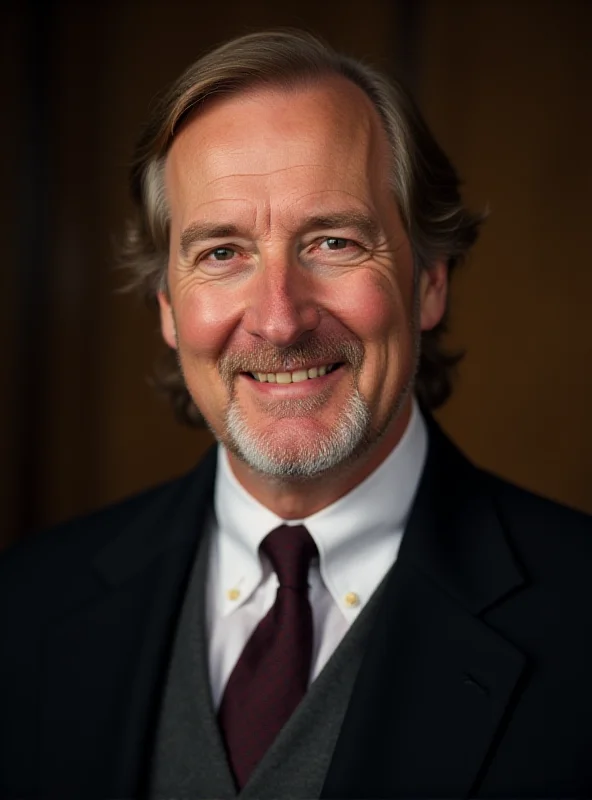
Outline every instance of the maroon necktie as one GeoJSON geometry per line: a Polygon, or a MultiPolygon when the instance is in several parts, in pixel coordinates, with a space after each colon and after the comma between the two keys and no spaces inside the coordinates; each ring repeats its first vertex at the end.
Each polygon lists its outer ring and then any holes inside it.
{"type": "Polygon", "coordinates": [[[312,614],[309,600],[307,579],[310,561],[317,552],[316,546],[306,527],[282,525],[270,533],[261,543],[261,551],[267,555],[278,577],[279,585],[274,605],[259,624],[245,646],[226,686],[218,714],[219,723],[225,740],[229,760],[240,791],[252,772],[304,696],[308,686],[312,652],[312,614]]]}

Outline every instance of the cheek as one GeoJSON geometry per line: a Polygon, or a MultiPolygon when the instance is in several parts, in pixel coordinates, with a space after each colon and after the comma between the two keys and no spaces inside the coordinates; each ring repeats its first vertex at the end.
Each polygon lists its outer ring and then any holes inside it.
{"type": "Polygon", "coordinates": [[[360,339],[369,345],[374,343],[383,349],[389,347],[398,337],[399,332],[407,326],[408,304],[404,300],[399,286],[391,277],[378,273],[370,273],[351,286],[347,294],[347,308],[346,313],[349,320],[348,324],[360,339]]]}
{"type": "Polygon", "coordinates": [[[221,378],[218,365],[220,357],[234,328],[234,320],[229,310],[228,298],[208,292],[206,287],[200,286],[188,291],[179,292],[174,302],[177,336],[180,357],[190,393],[206,419],[213,421],[217,419],[221,409],[227,401],[228,389],[221,378]]]}
{"type": "Polygon", "coordinates": [[[213,294],[203,287],[180,293],[175,304],[175,313],[180,349],[188,349],[197,356],[217,358],[233,326],[232,306],[228,301],[228,296],[213,294]]]}
{"type": "Polygon", "coordinates": [[[390,407],[393,395],[398,393],[407,379],[412,362],[413,346],[411,331],[411,324],[413,309],[413,282],[406,281],[404,286],[381,272],[369,274],[348,292],[347,308],[343,307],[342,320],[364,344],[365,356],[358,384],[361,392],[371,403],[390,407]]]}

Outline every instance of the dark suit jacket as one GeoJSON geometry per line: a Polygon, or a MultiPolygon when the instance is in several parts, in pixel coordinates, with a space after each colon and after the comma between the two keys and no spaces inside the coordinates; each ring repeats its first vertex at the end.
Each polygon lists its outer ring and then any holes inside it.
{"type": "MultiPolygon", "coordinates": [[[[397,562],[392,569],[321,796],[329,798],[447,797],[592,797],[592,525],[589,517],[527,493],[472,466],[431,422],[428,460],[397,562]]],[[[211,505],[216,453],[214,447],[191,474],[93,515],[24,541],[0,560],[0,797],[108,798],[143,797],[159,705],[175,625],[206,510],[211,505]]]]}

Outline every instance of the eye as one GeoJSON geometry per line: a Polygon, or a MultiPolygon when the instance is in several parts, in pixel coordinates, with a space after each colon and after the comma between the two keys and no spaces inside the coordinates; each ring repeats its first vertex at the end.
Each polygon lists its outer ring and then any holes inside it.
{"type": "Polygon", "coordinates": [[[206,257],[214,260],[215,261],[227,261],[232,259],[236,253],[234,249],[230,247],[218,247],[208,253],[206,257]]]}
{"type": "Polygon", "coordinates": [[[362,263],[368,256],[368,249],[356,240],[345,237],[327,235],[316,237],[301,254],[303,261],[312,265],[317,264],[324,267],[339,266],[354,266],[362,263]]]}
{"type": "Polygon", "coordinates": [[[321,245],[325,244],[329,250],[339,250],[346,249],[349,245],[356,244],[351,240],[340,237],[327,237],[321,245]]]}

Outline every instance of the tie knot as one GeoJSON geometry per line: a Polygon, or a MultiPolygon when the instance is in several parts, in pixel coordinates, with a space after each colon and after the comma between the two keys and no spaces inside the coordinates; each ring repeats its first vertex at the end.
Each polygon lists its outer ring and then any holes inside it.
{"type": "Polygon", "coordinates": [[[282,525],[268,534],[261,544],[261,549],[269,559],[278,578],[280,587],[288,587],[299,590],[307,589],[307,580],[309,567],[311,559],[318,553],[316,545],[307,529],[301,525],[294,526],[282,525]]]}

